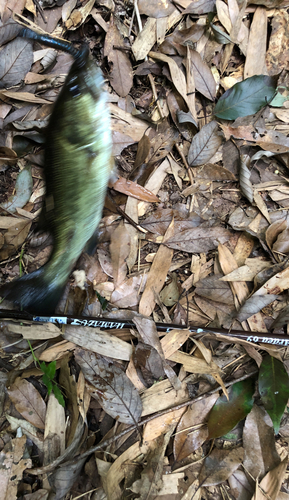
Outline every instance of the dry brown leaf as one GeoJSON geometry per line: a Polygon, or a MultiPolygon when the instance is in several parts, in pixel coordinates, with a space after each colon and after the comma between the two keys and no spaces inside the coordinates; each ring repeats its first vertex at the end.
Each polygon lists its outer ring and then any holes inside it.
{"type": "Polygon", "coordinates": [[[158,382],[148,389],[145,390],[141,396],[142,404],[143,406],[142,417],[152,414],[158,411],[162,411],[163,410],[184,402],[188,400],[189,398],[187,386],[186,382],[182,382],[182,386],[181,390],[176,391],[172,386],[169,380],[163,380],[165,381],[158,382]]]}
{"type": "Polygon", "coordinates": [[[187,86],[186,79],[184,74],[173,59],[163,54],[155,52],[150,52],[149,56],[157,60],[167,63],[169,67],[172,80],[176,88],[179,93],[183,98],[187,105],[190,112],[195,120],[197,120],[196,112],[193,97],[187,94],[188,91],[187,86]]]}
{"type": "Polygon", "coordinates": [[[255,198],[253,196],[254,194],[253,186],[250,180],[251,174],[251,172],[248,167],[251,165],[251,161],[249,156],[247,155],[241,155],[240,162],[240,188],[242,192],[246,197],[251,204],[255,198]]]}
{"type": "Polygon", "coordinates": [[[219,242],[224,243],[228,240],[230,236],[230,232],[226,229],[221,227],[205,228],[199,227],[189,229],[176,234],[168,239],[165,243],[168,247],[173,249],[185,251],[191,253],[199,253],[203,252],[205,253],[212,250],[218,246],[219,242]]]}
{"type": "Polygon", "coordinates": [[[32,460],[24,457],[26,449],[26,443],[27,439],[25,435],[24,436],[15,438],[11,442],[12,451],[6,451],[2,450],[0,453],[0,458],[2,466],[0,473],[1,495],[3,499],[12,500],[16,499],[18,487],[23,475],[23,471],[28,468],[31,468],[32,464],[32,460]]]}
{"type": "Polygon", "coordinates": [[[273,251],[281,253],[286,254],[289,252],[289,230],[287,227],[285,230],[278,234],[277,239],[273,245],[272,250],[273,248],[273,251]]]}
{"type": "Polygon", "coordinates": [[[251,24],[246,58],[244,70],[244,78],[251,77],[255,75],[267,74],[266,64],[265,62],[267,39],[267,26],[268,24],[266,10],[264,7],[258,7],[255,12],[253,18],[252,24],[251,24]]]}
{"type": "Polygon", "coordinates": [[[143,136],[147,128],[147,123],[134,116],[115,105],[111,103],[109,105],[112,117],[111,126],[112,133],[113,139],[113,150],[112,152],[113,156],[119,155],[123,149],[132,144],[139,141],[143,136]]]}
{"type": "MultiPolygon", "coordinates": [[[[67,325],[65,329],[64,338],[69,341],[69,345],[64,345],[63,347],[66,351],[72,341],[75,347],[80,346],[101,355],[124,360],[129,361],[132,353],[132,346],[126,342],[107,332],[108,331],[103,331],[97,328],[86,326],[73,326],[67,325]]],[[[53,351],[51,354],[49,349],[46,352],[48,356],[56,354],[53,351]]],[[[46,354],[43,352],[42,356],[46,354]]]]}
{"type": "Polygon", "coordinates": [[[180,409],[173,411],[169,412],[154,419],[147,423],[144,429],[143,436],[143,440],[145,444],[150,441],[152,441],[162,434],[167,432],[167,431],[172,425],[176,425],[179,421],[186,409],[181,407],[180,409]]]}
{"type": "Polygon", "coordinates": [[[190,50],[189,53],[194,75],[195,86],[198,91],[210,100],[214,101],[216,94],[216,83],[212,73],[210,69],[206,63],[204,63],[199,53],[194,50],[190,50]]]}
{"type": "Polygon", "coordinates": [[[161,345],[166,359],[168,358],[184,344],[191,334],[192,333],[188,330],[184,329],[183,330],[173,329],[164,336],[161,340],[161,345]]]}
{"type": "Polygon", "coordinates": [[[25,419],[36,427],[40,429],[45,429],[45,422],[46,406],[44,401],[36,389],[33,384],[24,379],[17,378],[8,390],[9,397],[14,404],[17,410],[25,419]]]}
{"type": "Polygon", "coordinates": [[[256,482],[256,492],[252,499],[253,500],[267,500],[269,496],[269,499],[276,500],[279,496],[279,492],[283,481],[285,477],[285,474],[288,463],[288,456],[286,456],[284,460],[274,469],[268,472],[259,485],[256,482]]]}
{"type": "Polygon", "coordinates": [[[280,132],[273,130],[268,130],[258,127],[255,128],[252,124],[248,125],[235,127],[228,125],[223,125],[222,123],[221,127],[227,140],[232,136],[236,138],[243,139],[254,143],[258,145],[263,149],[278,154],[284,153],[288,152],[289,148],[289,141],[288,137],[284,134],[280,132]]]}
{"type": "Polygon", "coordinates": [[[44,457],[43,458],[43,465],[49,464],[59,456],[63,454],[65,450],[65,436],[66,426],[65,411],[63,407],[61,406],[52,392],[49,396],[45,421],[44,439],[43,446],[44,457]]]}
{"type": "Polygon", "coordinates": [[[240,447],[232,450],[220,450],[215,448],[209,456],[205,460],[200,474],[199,481],[202,486],[210,486],[219,484],[227,480],[231,475],[239,466],[243,462],[244,449],[240,447]]]}
{"type": "Polygon", "coordinates": [[[141,447],[139,442],[136,442],[121,454],[114,462],[110,467],[106,475],[104,486],[107,496],[111,500],[119,500],[122,494],[122,490],[120,486],[121,483],[127,475],[132,473],[132,467],[137,468],[139,467],[138,463],[141,457],[147,453],[149,449],[148,445],[143,444],[141,447]]]}
{"type": "Polygon", "coordinates": [[[275,444],[274,432],[271,419],[270,418],[264,409],[254,404],[253,408],[246,418],[243,433],[243,444],[245,453],[244,460],[244,467],[253,477],[263,479],[264,475],[270,470],[278,466],[280,462],[280,458],[277,452],[275,444]]]}
{"type": "Polygon", "coordinates": [[[156,19],[165,17],[170,15],[175,9],[174,5],[170,1],[164,0],[139,0],[138,6],[139,8],[140,14],[147,15],[145,16],[156,18],[156,19]]]}
{"type": "Polygon", "coordinates": [[[121,285],[124,281],[126,277],[127,273],[127,267],[126,260],[129,254],[130,250],[130,237],[125,225],[122,221],[114,231],[111,236],[110,250],[113,273],[114,284],[115,288],[121,285]]]}
{"type": "Polygon", "coordinates": [[[206,425],[205,425],[208,414],[218,398],[220,394],[216,393],[204,399],[192,404],[186,411],[182,417],[177,427],[174,442],[174,453],[175,461],[181,461],[200,447],[208,437],[208,430],[206,425]]]}
{"type": "MultiPolygon", "coordinates": [[[[147,277],[146,285],[139,304],[139,313],[145,316],[150,316],[156,304],[155,294],[160,292],[164,284],[168,271],[170,267],[174,251],[164,245],[160,245],[155,257],[152,265],[147,277]]],[[[164,236],[164,242],[166,243],[168,238],[174,233],[174,221],[172,220],[164,236]]]]}
{"type": "MultiPolygon", "coordinates": [[[[152,347],[156,350],[159,355],[162,362],[163,370],[166,374],[172,385],[176,390],[181,389],[181,383],[176,374],[172,368],[168,363],[165,358],[160,341],[155,323],[151,320],[147,318],[135,317],[133,321],[137,327],[138,333],[141,338],[144,342],[152,347]]],[[[158,377],[160,379],[162,375],[158,377]]]]}
{"type": "Polygon", "coordinates": [[[106,35],[104,49],[104,54],[108,59],[112,66],[110,77],[110,83],[119,96],[124,97],[128,94],[133,84],[132,65],[126,52],[115,48],[115,46],[125,48],[125,45],[122,37],[115,23],[113,16],[111,16],[109,29],[106,35]]]}
{"type": "Polygon", "coordinates": [[[122,177],[120,177],[113,183],[112,187],[117,191],[142,201],[149,202],[160,202],[159,198],[151,192],[142,186],[134,182],[128,180],[122,177]]]}
{"type": "Polygon", "coordinates": [[[35,95],[28,92],[16,92],[8,90],[0,90],[0,96],[7,97],[11,99],[20,100],[20,101],[29,102],[35,104],[52,104],[52,102],[42,98],[35,96],[35,95]]]}
{"type": "Polygon", "coordinates": [[[272,249],[273,245],[277,238],[279,234],[285,231],[287,227],[287,223],[285,219],[283,218],[279,220],[274,222],[270,225],[266,231],[266,242],[270,249],[272,249]]]}
{"type": "Polygon", "coordinates": [[[146,283],[147,276],[140,275],[138,276],[134,276],[126,280],[120,285],[112,291],[110,298],[110,302],[116,307],[122,308],[133,307],[139,304],[140,298],[140,294],[143,290],[146,283]]]}
{"type": "Polygon", "coordinates": [[[218,123],[214,120],[209,123],[203,126],[200,132],[195,135],[191,144],[188,155],[188,162],[190,166],[199,166],[209,162],[218,149],[222,142],[222,138],[218,131],[218,123]]]}
{"type": "Polygon", "coordinates": [[[190,355],[180,351],[176,351],[176,352],[172,354],[169,358],[169,360],[182,364],[185,370],[191,373],[214,374],[220,374],[221,372],[217,364],[213,360],[209,365],[206,361],[195,356],[190,355]]]}
{"type": "Polygon", "coordinates": [[[137,425],[142,411],[142,406],[140,398],[136,389],[123,371],[117,366],[103,357],[85,350],[78,349],[75,354],[76,359],[82,370],[86,379],[92,386],[90,390],[92,395],[109,415],[124,423],[137,425]]]}
{"type": "Polygon", "coordinates": [[[7,325],[10,332],[13,333],[21,334],[24,339],[28,339],[33,340],[40,339],[40,340],[56,338],[60,336],[60,331],[58,326],[52,323],[45,323],[41,324],[41,323],[37,324],[29,322],[25,323],[26,322],[20,322],[23,324],[12,322],[7,322],[7,325]]]}
{"type": "MultiPolygon", "coordinates": [[[[289,17],[288,13],[286,9],[276,9],[271,21],[271,29],[272,31],[270,35],[268,49],[266,55],[266,62],[269,75],[273,75],[279,73],[282,69],[286,67],[289,56],[288,39],[289,34],[288,31],[289,21],[289,17]]],[[[277,113],[283,113],[289,110],[280,109],[277,113]]],[[[275,115],[280,119],[282,120],[281,116],[275,115]]]]}

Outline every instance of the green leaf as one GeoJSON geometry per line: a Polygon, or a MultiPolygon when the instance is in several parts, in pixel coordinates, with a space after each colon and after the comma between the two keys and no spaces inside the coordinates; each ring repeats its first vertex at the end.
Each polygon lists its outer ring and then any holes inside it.
{"type": "Polygon", "coordinates": [[[219,398],[209,414],[208,427],[209,434],[208,439],[216,438],[225,435],[235,427],[240,420],[244,419],[251,410],[253,405],[254,380],[251,378],[232,385],[229,392],[229,402],[224,394],[219,398]]]}
{"type": "Polygon", "coordinates": [[[43,362],[40,363],[40,367],[44,374],[51,380],[53,380],[54,377],[56,372],[56,361],[52,361],[51,363],[47,364],[47,365],[43,362]]]}
{"type": "Polygon", "coordinates": [[[54,395],[61,406],[65,407],[65,401],[60,389],[59,388],[56,384],[53,384],[53,391],[54,395]]]}
{"type": "Polygon", "coordinates": [[[99,301],[101,305],[103,311],[105,311],[108,303],[107,299],[106,299],[96,291],[96,294],[97,298],[99,301]]]}
{"type": "Polygon", "coordinates": [[[285,104],[283,103],[289,100],[289,96],[288,95],[284,95],[279,92],[278,92],[270,103],[270,106],[275,107],[281,107],[285,104]]]}
{"type": "Polygon", "coordinates": [[[216,104],[214,114],[219,118],[230,120],[234,120],[238,118],[254,114],[263,107],[270,103],[274,96],[276,91],[276,77],[274,77],[263,75],[258,75],[246,79],[243,81],[236,84],[224,93],[216,104]]]}
{"type": "Polygon", "coordinates": [[[210,25],[212,29],[214,36],[217,42],[221,44],[227,44],[232,43],[232,41],[229,35],[222,30],[222,29],[217,26],[216,26],[211,23],[210,25]]]}
{"type": "Polygon", "coordinates": [[[258,381],[259,391],[263,405],[271,418],[273,423],[275,434],[277,434],[280,427],[280,422],[287,404],[289,396],[289,378],[286,370],[284,367],[283,363],[267,354],[264,357],[260,368],[258,381]]]}

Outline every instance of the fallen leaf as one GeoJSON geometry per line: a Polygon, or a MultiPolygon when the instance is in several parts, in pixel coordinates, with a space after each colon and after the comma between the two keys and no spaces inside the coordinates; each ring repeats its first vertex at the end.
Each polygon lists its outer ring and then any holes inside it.
{"type": "Polygon", "coordinates": [[[119,47],[124,48],[126,47],[112,15],[110,22],[109,28],[105,38],[104,54],[108,59],[112,66],[110,77],[110,83],[119,96],[124,97],[128,94],[133,84],[132,65],[125,51],[119,50],[119,47]],[[117,46],[117,49],[114,47],[117,46]]]}
{"type": "Polygon", "coordinates": [[[44,401],[36,389],[33,384],[24,379],[17,378],[8,391],[9,396],[11,400],[14,404],[17,410],[26,420],[40,429],[45,429],[45,422],[46,406],[44,401]]]}
{"type": "Polygon", "coordinates": [[[200,473],[199,480],[202,487],[216,485],[222,483],[228,479],[231,475],[239,466],[242,463],[244,452],[243,448],[238,448],[231,450],[220,450],[215,448],[209,456],[205,458],[204,464],[200,473]]]}
{"type": "Polygon", "coordinates": [[[74,355],[83,372],[85,377],[92,385],[91,392],[92,396],[97,399],[106,412],[114,418],[118,418],[120,422],[137,425],[142,411],[142,406],[140,398],[137,391],[132,384],[124,372],[117,366],[110,362],[106,358],[88,351],[78,349],[74,355]]]}
{"type": "Polygon", "coordinates": [[[211,121],[211,122],[203,126],[200,132],[195,135],[191,144],[188,155],[188,162],[190,166],[197,166],[202,165],[208,162],[217,151],[222,142],[222,138],[218,131],[218,125],[216,121],[211,121]]]}

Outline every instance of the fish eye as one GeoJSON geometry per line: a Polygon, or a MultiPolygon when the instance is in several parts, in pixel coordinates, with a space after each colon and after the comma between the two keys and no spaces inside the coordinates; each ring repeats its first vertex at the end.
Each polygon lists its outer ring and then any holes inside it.
{"type": "Polygon", "coordinates": [[[69,92],[71,93],[72,97],[76,97],[80,96],[81,93],[78,85],[77,84],[75,85],[69,85],[69,92]]]}

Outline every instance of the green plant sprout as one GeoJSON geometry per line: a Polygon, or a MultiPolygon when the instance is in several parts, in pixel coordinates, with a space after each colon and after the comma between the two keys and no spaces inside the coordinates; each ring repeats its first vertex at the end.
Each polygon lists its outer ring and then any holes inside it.
{"type": "Polygon", "coordinates": [[[28,344],[32,354],[33,359],[35,363],[40,369],[43,373],[42,381],[46,387],[49,395],[50,395],[52,391],[54,395],[61,406],[65,407],[65,403],[63,395],[60,389],[54,379],[56,371],[56,361],[53,361],[47,364],[44,362],[40,362],[36,356],[34,352],[31,344],[29,340],[27,339],[28,344]]]}

